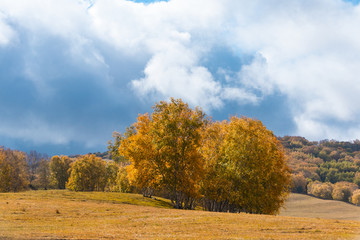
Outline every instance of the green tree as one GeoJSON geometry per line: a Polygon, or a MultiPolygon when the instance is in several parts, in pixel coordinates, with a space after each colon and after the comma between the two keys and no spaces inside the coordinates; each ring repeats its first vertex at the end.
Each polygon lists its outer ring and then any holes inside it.
{"type": "Polygon", "coordinates": [[[70,158],[66,156],[62,156],[60,157],[56,155],[52,157],[50,163],[50,167],[51,175],[58,189],[65,189],[66,182],[67,182],[70,175],[69,169],[72,162],[70,158]]]}
{"type": "Polygon", "coordinates": [[[125,161],[124,157],[120,155],[119,150],[120,144],[123,137],[121,134],[121,133],[115,131],[112,135],[114,139],[113,141],[108,141],[108,150],[110,158],[111,159],[115,161],[117,163],[125,161]]]}

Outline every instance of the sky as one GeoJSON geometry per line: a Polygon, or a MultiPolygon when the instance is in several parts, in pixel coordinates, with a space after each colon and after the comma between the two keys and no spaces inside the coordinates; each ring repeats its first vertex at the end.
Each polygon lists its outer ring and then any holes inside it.
{"type": "Polygon", "coordinates": [[[34,150],[52,155],[57,154],[80,154],[105,151],[113,131],[124,132],[125,128],[135,122],[139,113],[151,112],[154,103],[171,98],[180,98],[192,107],[199,106],[215,120],[228,119],[231,115],[246,116],[258,119],[277,136],[292,135],[303,136],[310,140],[332,139],[348,141],[360,138],[360,10],[359,1],[328,0],[192,0],[147,1],[106,0],[0,0],[0,146],[27,151],[34,150]]]}

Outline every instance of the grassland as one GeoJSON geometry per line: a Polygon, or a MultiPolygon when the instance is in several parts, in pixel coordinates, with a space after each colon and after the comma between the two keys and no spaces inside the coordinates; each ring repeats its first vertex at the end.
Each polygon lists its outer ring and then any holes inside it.
{"type": "Polygon", "coordinates": [[[170,203],[163,199],[147,199],[139,195],[114,193],[79,193],[57,190],[59,191],[31,191],[20,193],[6,193],[0,194],[0,239],[356,239],[359,235],[360,221],[311,218],[241,214],[217,213],[198,211],[188,211],[171,209],[170,203]]]}
{"type": "Polygon", "coordinates": [[[291,194],[286,204],[286,209],[281,210],[280,216],[291,216],[302,217],[325,218],[343,220],[355,220],[360,221],[360,207],[347,203],[341,201],[329,200],[325,200],[312,197],[307,195],[299,194],[291,194]]]}

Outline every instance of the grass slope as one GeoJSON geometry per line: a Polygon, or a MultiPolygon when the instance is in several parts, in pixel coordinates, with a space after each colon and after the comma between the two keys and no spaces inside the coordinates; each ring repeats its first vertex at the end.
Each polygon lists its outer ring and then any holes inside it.
{"type": "Polygon", "coordinates": [[[291,194],[286,204],[286,209],[283,209],[280,214],[282,216],[310,217],[325,218],[343,220],[356,220],[360,221],[360,207],[347,203],[339,201],[331,200],[326,200],[320,199],[306,195],[300,194],[291,194]]]}
{"type": "Polygon", "coordinates": [[[357,238],[360,227],[360,221],[351,221],[324,219],[242,214],[216,213],[201,211],[188,211],[171,209],[168,201],[160,199],[156,200],[143,198],[139,195],[115,193],[79,193],[60,190],[56,191],[32,191],[20,193],[6,193],[0,194],[0,239],[347,239],[357,238]]]}

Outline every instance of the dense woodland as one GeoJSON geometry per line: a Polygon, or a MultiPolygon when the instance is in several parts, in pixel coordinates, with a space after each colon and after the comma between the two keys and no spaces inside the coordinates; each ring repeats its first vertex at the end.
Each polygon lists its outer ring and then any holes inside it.
{"type": "Polygon", "coordinates": [[[28,154],[20,151],[0,147],[0,192],[14,192],[29,189],[67,189],[75,191],[112,191],[142,193],[145,197],[160,196],[170,199],[175,208],[194,209],[197,205],[209,211],[261,213],[276,214],[285,201],[289,191],[313,195],[317,197],[345,201],[360,206],[360,141],[348,142],[329,141],[311,142],[301,137],[276,137],[259,121],[244,117],[233,117],[221,122],[213,121],[198,108],[192,109],[180,100],[171,99],[171,102],[160,102],[155,105],[151,114],[140,114],[136,122],[127,128],[124,134],[114,132],[113,141],[109,141],[108,152],[83,155],[49,157],[33,151],[28,154]]]}
{"type": "Polygon", "coordinates": [[[287,136],[278,138],[281,142],[285,149],[288,161],[288,164],[292,171],[292,180],[293,184],[292,189],[293,192],[309,194],[321,198],[339,200],[353,203],[359,206],[360,202],[360,171],[360,141],[356,140],[352,142],[341,142],[333,140],[313,141],[309,141],[302,137],[294,137],[287,136]]]}

